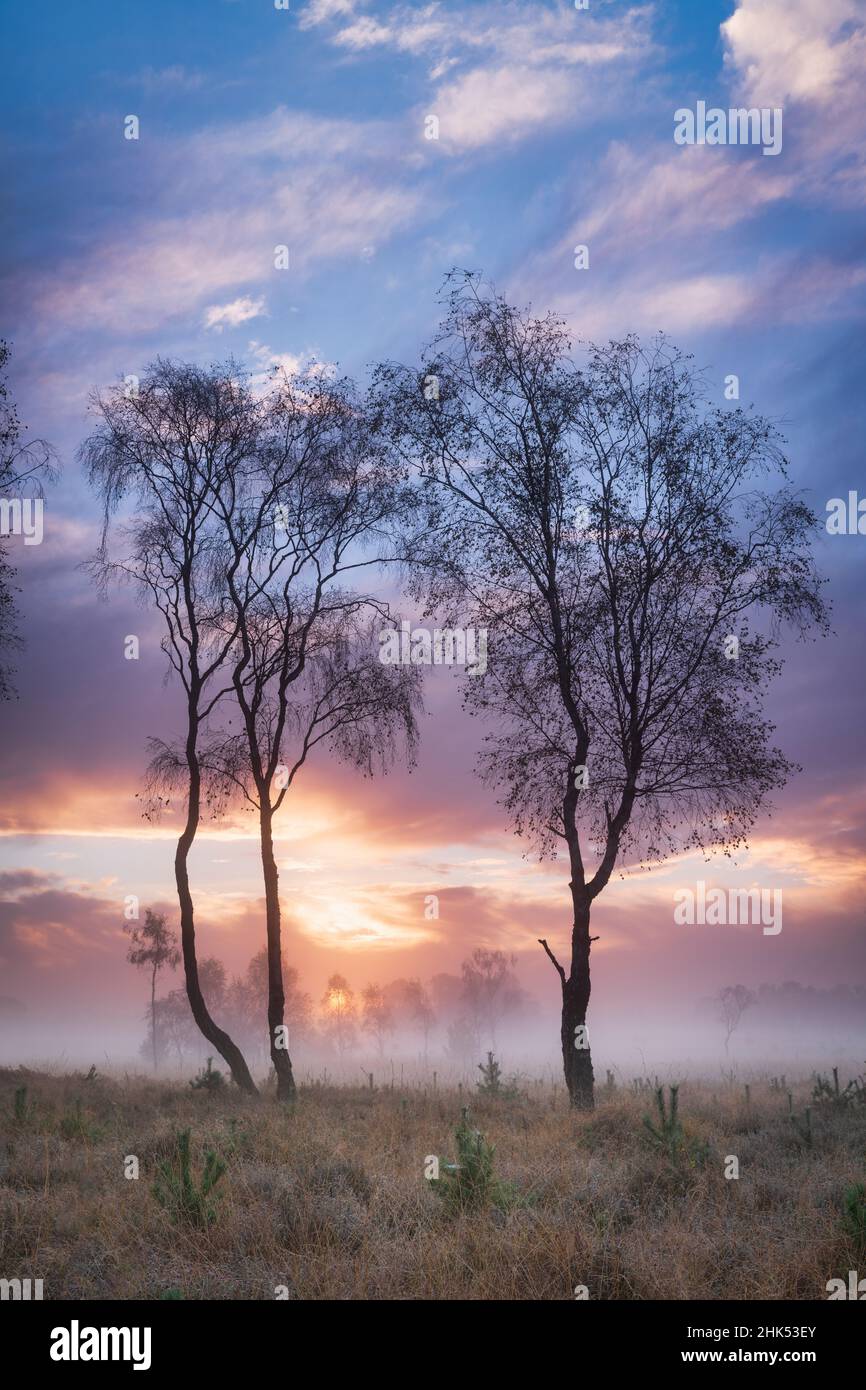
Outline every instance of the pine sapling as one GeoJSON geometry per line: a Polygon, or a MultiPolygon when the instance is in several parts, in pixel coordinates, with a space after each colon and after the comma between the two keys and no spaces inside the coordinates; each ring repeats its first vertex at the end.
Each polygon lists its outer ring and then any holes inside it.
{"type": "Polygon", "coordinates": [[[451,1212],[478,1210],[490,1205],[503,1209],[513,1204],[516,1195],[512,1184],[502,1182],[495,1177],[493,1162],[495,1150],[480,1132],[470,1126],[468,1108],[463,1106],[460,1124],[455,1131],[457,1163],[440,1160],[440,1177],[432,1181],[432,1185],[451,1212]]]}
{"type": "Polygon", "coordinates": [[[866,1077],[859,1077],[849,1080],[845,1088],[840,1088],[838,1073],[838,1067],[833,1067],[832,1072],[833,1081],[831,1086],[829,1079],[815,1073],[815,1085],[813,1091],[813,1100],[819,1103],[824,1102],[845,1109],[857,1104],[866,1103],[866,1077]]]}
{"type": "Polygon", "coordinates": [[[479,1094],[494,1096],[507,1100],[516,1099],[520,1093],[520,1074],[512,1074],[507,1079],[503,1078],[500,1065],[492,1052],[487,1052],[487,1063],[478,1064],[478,1068],[482,1074],[482,1081],[476,1083],[479,1094]]]}
{"type": "Polygon", "coordinates": [[[208,1225],[215,1219],[216,1211],[208,1199],[226,1170],[226,1164],[211,1150],[207,1150],[201,1178],[197,1183],[192,1171],[190,1153],[190,1129],[176,1133],[174,1155],[160,1164],[152,1193],[174,1220],[200,1227],[208,1225]]]}
{"type": "Polygon", "coordinates": [[[206,1060],[206,1067],[196,1075],[194,1079],[189,1082],[191,1088],[198,1090],[204,1090],[211,1094],[221,1091],[225,1085],[225,1078],[222,1072],[212,1067],[213,1058],[209,1056],[206,1060]]]}
{"type": "Polygon", "coordinates": [[[93,1141],[99,1138],[100,1132],[99,1128],[91,1124],[84,1115],[80,1098],[76,1098],[73,1111],[68,1112],[61,1117],[59,1129],[63,1138],[69,1140],[81,1139],[93,1141]]]}
{"type": "Polygon", "coordinates": [[[484,1094],[497,1096],[501,1094],[502,1087],[501,1068],[492,1051],[488,1051],[487,1056],[487,1062],[477,1065],[482,1074],[482,1081],[476,1083],[478,1091],[484,1094]]]}
{"type": "Polygon", "coordinates": [[[15,1090],[14,1095],[14,1116],[15,1122],[22,1125],[26,1123],[30,1113],[27,1100],[27,1086],[23,1085],[15,1090]]]}
{"type": "Polygon", "coordinates": [[[678,1116],[678,1085],[672,1085],[668,1088],[670,1092],[670,1110],[666,1107],[663,1086],[659,1087],[656,1093],[656,1102],[659,1119],[658,1127],[654,1125],[649,1116],[644,1116],[644,1125],[656,1145],[666,1151],[671,1159],[676,1161],[683,1143],[684,1135],[678,1116]]]}

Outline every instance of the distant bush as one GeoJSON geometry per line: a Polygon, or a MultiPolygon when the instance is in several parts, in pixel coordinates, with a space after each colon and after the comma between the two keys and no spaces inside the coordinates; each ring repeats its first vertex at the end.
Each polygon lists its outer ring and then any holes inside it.
{"type": "Polygon", "coordinates": [[[834,1067],[832,1071],[832,1082],[819,1074],[814,1076],[813,1101],[832,1104],[840,1108],[847,1108],[866,1103],[866,1078],[860,1077],[851,1079],[843,1090],[839,1086],[838,1068],[834,1067]]]}
{"type": "Polygon", "coordinates": [[[478,1064],[478,1069],[482,1074],[482,1080],[476,1084],[480,1094],[510,1100],[516,1099],[520,1094],[520,1086],[521,1078],[519,1074],[512,1074],[507,1079],[503,1078],[500,1065],[492,1052],[487,1052],[487,1062],[478,1064]]]}

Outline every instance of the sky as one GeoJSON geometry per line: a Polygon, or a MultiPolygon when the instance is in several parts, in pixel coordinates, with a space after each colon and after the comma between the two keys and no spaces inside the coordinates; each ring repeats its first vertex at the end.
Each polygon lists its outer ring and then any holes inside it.
{"type": "MultiPolygon", "coordinates": [[[[866,489],[864,470],[866,107],[862,95],[866,32],[864,0],[612,0],[393,5],[351,0],[185,0],[91,0],[61,5],[5,7],[10,58],[0,97],[2,335],[12,344],[11,385],[28,432],[52,441],[64,468],[48,496],[42,545],[13,543],[27,648],[18,662],[18,701],[0,709],[0,997],[20,1004],[33,1025],[27,1046],[49,1054],[67,1019],[106,1037],[141,1001],[143,983],[125,962],[121,912],[127,893],[174,913],[172,866],[176,819],[151,828],[137,808],[147,737],[177,730],[176,692],[166,681],[157,620],[126,590],[99,599],[80,565],[95,549],[100,516],[76,462],[92,390],[140,373],[158,353],[205,364],[234,355],[256,372],[323,359],[363,381],[376,360],[413,362],[438,321],[437,292],[451,266],[481,270],[512,302],[562,314],[576,342],[664,330],[706,370],[711,396],[736,374],[741,396],[783,428],[793,480],[822,518],[830,499],[866,489]],[[675,111],[696,106],[781,109],[783,147],[675,143],[675,111]],[[140,636],[140,660],[124,661],[123,638],[140,636]],[[275,247],[288,246],[289,269],[275,268],[275,247]],[[575,247],[588,247],[589,268],[576,268],[575,247]]],[[[791,645],[768,707],[785,754],[801,766],[734,864],[684,855],[648,873],[627,864],[596,906],[593,1015],[601,1026],[692,1008],[726,984],[798,981],[825,988],[864,983],[864,536],[823,532],[815,548],[833,606],[833,634],[814,645],[791,645]],[[783,890],[785,928],[677,926],[672,894],[697,882],[783,890]]],[[[564,953],[569,931],[566,869],[529,858],[473,769],[483,730],[461,714],[457,683],[440,671],[427,682],[419,764],[370,781],[324,758],[307,768],[276,826],[288,957],[316,997],[334,969],[355,983],[450,971],[477,945],[514,952],[521,980],[550,1018],[554,1056],[558,983],[536,940],[543,934],[564,953]],[[429,893],[439,897],[439,918],[423,914],[429,893]]],[[[239,820],[202,829],[193,857],[201,949],[240,971],[263,942],[255,830],[239,820]]]]}

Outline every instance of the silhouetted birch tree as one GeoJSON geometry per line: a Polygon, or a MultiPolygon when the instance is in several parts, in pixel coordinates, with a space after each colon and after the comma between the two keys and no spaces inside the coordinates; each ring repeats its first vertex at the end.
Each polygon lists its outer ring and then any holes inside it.
{"type": "Polygon", "coordinates": [[[591,909],[617,865],[661,859],[676,846],[731,850],[740,845],[769,792],[783,784],[792,767],[771,743],[772,726],[762,714],[769,684],[779,670],[776,633],[779,622],[822,628],[827,621],[809,545],[817,518],[787,484],[780,440],[770,423],[744,409],[709,405],[690,361],[660,336],[645,348],[634,337],[589,349],[585,367],[576,367],[562,322],[519,312],[469,273],[450,277],[444,322],[418,370],[387,364],[377,370],[370,402],[372,423],[415,470],[418,524],[405,534],[404,550],[429,609],[489,630],[488,673],[465,680],[466,705],[491,723],[481,770],[497,788],[519,834],[529,837],[543,857],[565,853],[572,913],[570,963],[562,964],[546,940],[540,941],[561,981],[561,1038],[564,1075],[573,1106],[593,1105],[593,1071],[586,1024],[590,995],[591,909]]]}

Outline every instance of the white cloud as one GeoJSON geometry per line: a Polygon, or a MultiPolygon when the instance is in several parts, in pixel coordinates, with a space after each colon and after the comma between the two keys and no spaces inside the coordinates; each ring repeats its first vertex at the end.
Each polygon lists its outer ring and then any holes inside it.
{"type": "MultiPolygon", "coordinates": [[[[332,45],[360,56],[378,47],[430,59],[430,82],[449,81],[431,90],[422,111],[440,116],[443,147],[451,151],[470,150],[531,135],[541,127],[562,126],[591,110],[596,117],[610,98],[611,83],[652,51],[649,29],[651,6],[638,4],[608,17],[575,11],[570,7],[544,8],[534,2],[487,3],[469,7],[431,3],[421,8],[398,4],[376,18],[351,12],[351,22],[336,27],[328,38],[332,45]],[[463,64],[464,69],[458,76],[453,70],[463,64]]],[[[340,16],[341,11],[322,9],[309,24],[340,16]]]]}
{"type": "Polygon", "coordinates": [[[299,27],[304,30],[315,26],[353,13],[356,6],[356,0],[310,0],[301,12],[299,20],[299,27]]]}
{"type": "Polygon", "coordinates": [[[428,110],[440,116],[442,139],[447,149],[473,149],[534,135],[539,129],[569,126],[588,118],[595,120],[623,96],[624,85],[632,82],[635,67],[650,54],[649,7],[633,7],[611,19],[574,12],[513,5],[484,9],[456,35],[453,28],[448,29],[448,43],[474,62],[470,69],[446,82],[430,95],[428,110]]]}
{"type": "Polygon", "coordinates": [[[717,327],[725,327],[748,318],[754,295],[754,286],[747,275],[732,273],[684,273],[673,266],[657,267],[639,266],[614,282],[609,276],[603,282],[590,280],[591,272],[575,272],[575,286],[568,289],[561,275],[558,288],[547,285],[542,291],[543,301],[563,316],[575,339],[600,342],[630,332],[648,335],[661,331],[682,335],[717,327]]]}
{"type": "Polygon", "coordinates": [[[440,137],[446,149],[469,150],[532,136],[540,129],[568,126],[587,119],[597,120],[622,94],[624,81],[630,81],[635,65],[650,52],[645,10],[631,9],[614,22],[599,19],[579,28],[580,38],[565,31],[561,16],[545,10],[524,19],[525,10],[510,10],[501,23],[462,36],[470,49],[489,48],[492,57],[439,86],[431,95],[427,109],[440,117],[440,137]]]}
{"type": "Polygon", "coordinates": [[[338,46],[362,49],[382,44],[413,55],[439,48],[513,60],[535,65],[607,62],[637,47],[648,48],[648,24],[652,6],[638,3],[611,17],[576,12],[569,6],[543,7],[534,0],[490,1],[473,6],[440,4],[437,0],[421,8],[403,4],[390,8],[382,18],[355,17],[355,5],[349,0],[321,0],[318,6],[308,6],[301,23],[308,28],[347,13],[353,22],[332,32],[329,41],[338,46]]]}
{"type": "Polygon", "coordinates": [[[441,9],[439,3],[432,3],[423,8],[399,6],[389,12],[384,22],[365,15],[357,17],[355,0],[313,0],[302,13],[301,27],[309,28],[347,15],[353,21],[331,35],[331,40],[336,46],[360,50],[376,46],[390,45],[403,52],[419,53],[455,32],[466,28],[467,20],[465,14],[458,20],[441,9]]]}
{"type": "Polygon", "coordinates": [[[843,255],[835,261],[829,248],[795,260],[779,244],[751,241],[748,222],[785,205],[862,204],[866,198],[866,118],[861,79],[866,31],[862,0],[740,0],[732,17],[721,26],[731,104],[784,105],[785,145],[781,159],[771,163],[737,150],[636,141],[612,145],[596,174],[575,194],[575,210],[564,231],[522,267],[514,297],[560,305],[576,333],[598,337],[634,327],[646,331],[662,327],[680,333],[745,323],[804,323],[858,312],[866,277],[843,255]],[[591,270],[573,270],[573,247],[589,244],[591,270]]]}
{"type": "Polygon", "coordinates": [[[228,181],[235,180],[238,164],[254,166],[256,161],[266,161],[286,168],[308,157],[331,164],[339,157],[351,151],[361,157],[374,156],[387,137],[388,127],[384,122],[348,120],[311,115],[280,106],[266,116],[230,124],[209,126],[176,145],[176,157],[188,177],[198,177],[209,186],[229,160],[228,181]]]}
{"type": "Polygon", "coordinates": [[[673,281],[645,290],[635,305],[635,314],[644,323],[672,332],[682,332],[705,326],[722,327],[738,321],[746,314],[753,299],[753,293],[749,277],[735,274],[706,274],[678,277],[673,281]]]}
{"type": "Polygon", "coordinates": [[[435,63],[429,74],[431,81],[437,81],[458,64],[459,60],[452,57],[445,57],[435,63]]]}
{"type": "Polygon", "coordinates": [[[796,188],[796,176],[775,168],[768,170],[762,161],[741,159],[718,147],[699,146],[635,148],[619,143],[612,145],[602,167],[603,177],[590,209],[573,226],[575,241],[603,240],[605,252],[634,245],[638,238],[642,246],[709,229],[724,230],[788,196],[796,188]]]}
{"type": "Polygon", "coordinates": [[[305,349],[298,353],[276,351],[266,344],[251,339],[248,345],[248,355],[257,364],[259,372],[254,381],[264,381],[275,368],[290,377],[295,377],[303,373],[330,379],[336,377],[338,369],[336,364],[327,360],[314,348],[305,349]]]}
{"type": "Polygon", "coordinates": [[[574,76],[569,72],[537,70],[508,66],[493,69],[476,68],[439,89],[432,103],[440,122],[440,139],[444,147],[471,150],[500,141],[507,142],[526,137],[539,127],[562,123],[572,115],[580,94],[574,76]]]}
{"type": "Polygon", "coordinates": [[[257,364],[261,372],[266,373],[275,367],[285,371],[287,375],[294,376],[298,374],[306,363],[316,359],[316,353],[308,351],[298,354],[275,352],[269,345],[260,343],[256,340],[250,340],[248,344],[248,354],[257,364]]]}
{"type": "Polygon", "coordinates": [[[205,310],[204,327],[221,333],[224,327],[235,327],[253,318],[261,316],[265,311],[263,297],[255,300],[248,296],[244,296],[222,305],[212,305],[205,310]]]}
{"type": "Polygon", "coordinates": [[[816,323],[859,313],[858,298],[866,284],[866,269],[851,264],[838,264],[826,258],[767,254],[745,269],[705,270],[706,258],[698,253],[682,261],[673,256],[661,263],[652,259],[630,263],[623,275],[592,279],[593,271],[573,272],[574,280],[567,282],[561,269],[555,286],[550,273],[542,282],[530,275],[511,288],[513,297],[523,302],[535,295],[562,314],[576,338],[600,341],[631,331],[646,335],[659,331],[686,336],[735,326],[816,323]]]}
{"type": "Polygon", "coordinates": [[[752,105],[784,106],[786,164],[797,171],[804,193],[816,202],[861,204],[866,198],[866,104],[863,100],[863,75],[866,70],[866,14],[862,0],[740,0],[734,14],[721,26],[726,65],[736,96],[752,105]]]}
{"type": "Polygon", "coordinates": [[[333,41],[340,46],[360,50],[389,42],[392,36],[389,29],[368,16],[364,16],[340,31],[333,41]]]}
{"type": "Polygon", "coordinates": [[[154,207],[130,216],[108,241],[67,262],[32,288],[33,297],[53,327],[111,330],[122,324],[125,332],[151,331],[176,316],[218,314],[205,326],[217,330],[242,321],[277,274],[302,282],[323,263],[343,256],[356,261],[364,246],[384,247],[394,234],[413,223],[422,205],[421,191],[400,181],[400,160],[388,128],[379,123],[323,120],[279,109],[265,118],[207,129],[160,147],[154,207]],[[291,271],[275,271],[274,256],[276,245],[289,246],[291,271]],[[191,211],[177,216],[179,204],[191,211]]]}
{"type": "Polygon", "coordinates": [[[861,91],[866,58],[866,18],[861,0],[740,0],[739,7],[720,27],[726,48],[726,62],[735,70],[750,102],[775,106],[791,99],[833,106],[851,88],[861,91]]]}
{"type": "Polygon", "coordinates": [[[305,352],[297,354],[288,352],[277,352],[267,345],[251,340],[248,344],[248,355],[255,367],[250,376],[250,383],[254,391],[261,393],[269,386],[274,371],[283,372],[290,378],[296,377],[310,361],[315,360],[315,354],[305,352]]]}

